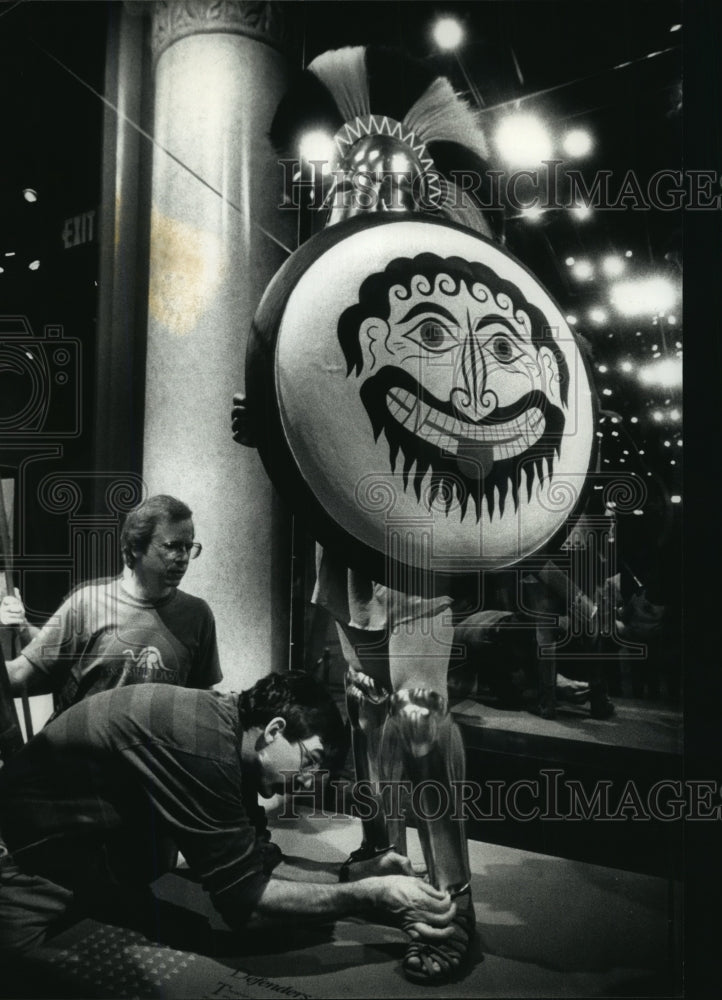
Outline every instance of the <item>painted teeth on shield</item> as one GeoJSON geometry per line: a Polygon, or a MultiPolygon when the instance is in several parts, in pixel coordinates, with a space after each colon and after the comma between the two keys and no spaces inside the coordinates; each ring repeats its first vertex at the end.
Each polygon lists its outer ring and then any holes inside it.
{"type": "Polygon", "coordinates": [[[396,389],[387,394],[388,411],[399,423],[411,429],[412,425],[417,436],[453,454],[457,454],[463,443],[492,444],[494,461],[515,457],[534,445],[542,435],[545,425],[543,413],[536,407],[503,426],[486,425],[480,426],[461,421],[446,414],[436,411],[406,390],[396,389]]]}

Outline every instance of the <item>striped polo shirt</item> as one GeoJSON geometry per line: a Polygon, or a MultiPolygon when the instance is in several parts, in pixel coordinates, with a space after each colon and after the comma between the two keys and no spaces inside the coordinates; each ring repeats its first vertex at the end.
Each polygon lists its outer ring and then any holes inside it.
{"type": "Polygon", "coordinates": [[[243,786],[240,754],[242,733],[238,713],[238,695],[195,690],[160,684],[146,684],[105,691],[74,705],[43,729],[0,772],[0,828],[21,869],[38,873],[79,893],[102,891],[102,885],[148,882],[168,869],[171,843],[178,847],[230,927],[242,925],[265,888],[273,866],[255,788],[243,786]]]}

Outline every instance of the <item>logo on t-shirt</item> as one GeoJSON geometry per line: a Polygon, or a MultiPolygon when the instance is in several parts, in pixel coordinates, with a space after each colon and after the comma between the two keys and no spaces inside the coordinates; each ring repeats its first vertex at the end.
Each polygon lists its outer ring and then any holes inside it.
{"type": "Polygon", "coordinates": [[[166,667],[163,662],[161,654],[158,648],[154,646],[146,646],[137,653],[127,647],[122,653],[133,661],[132,665],[128,662],[124,669],[124,683],[139,683],[146,682],[177,683],[176,672],[166,667]]]}

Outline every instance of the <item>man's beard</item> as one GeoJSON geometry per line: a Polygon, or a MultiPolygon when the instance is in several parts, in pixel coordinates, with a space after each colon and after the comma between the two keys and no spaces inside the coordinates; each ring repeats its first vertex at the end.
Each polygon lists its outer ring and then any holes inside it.
{"type": "Polygon", "coordinates": [[[427,504],[442,504],[447,516],[455,501],[459,503],[461,520],[465,517],[470,497],[474,504],[477,522],[481,516],[481,498],[486,497],[490,520],[494,517],[497,490],[499,517],[503,515],[509,492],[516,512],[523,478],[526,473],[527,502],[531,499],[533,485],[553,476],[554,458],[558,458],[565,424],[565,415],[541,390],[533,390],[508,407],[497,408],[491,417],[475,423],[464,419],[450,401],[441,401],[421,386],[408,371],[387,365],[362,385],[360,395],[371,420],[375,440],[384,432],[388,443],[391,468],[395,472],[398,455],[402,456],[404,490],[412,477],[416,498],[420,502],[423,479],[431,471],[427,504]],[[444,440],[445,444],[434,443],[409,428],[390,412],[387,395],[394,390],[399,398],[412,398],[415,406],[408,410],[405,423],[413,424],[419,405],[447,418],[448,430],[442,427],[430,437],[444,440]],[[493,448],[504,442],[512,457],[493,459],[493,448]],[[527,447],[523,435],[535,437],[543,422],[543,429],[536,440],[527,447]],[[510,436],[503,436],[512,423],[518,430],[510,436]],[[451,451],[453,439],[458,443],[457,453],[451,451]],[[483,440],[493,437],[495,432],[498,440],[483,440]]]}

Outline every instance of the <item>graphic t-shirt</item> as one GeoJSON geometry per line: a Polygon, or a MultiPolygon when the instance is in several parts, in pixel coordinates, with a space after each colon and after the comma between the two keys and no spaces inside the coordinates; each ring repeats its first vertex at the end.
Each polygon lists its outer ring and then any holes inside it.
{"type": "Polygon", "coordinates": [[[58,712],[94,693],[127,685],[152,682],[195,688],[209,688],[222,678],[218,657],[214,617],[204,600],[177,590],[156,602],[134,598],[123,589],[121,577],[81,586],[72,593],[23,653],[30,663],[50,677],[58,712]]]}

